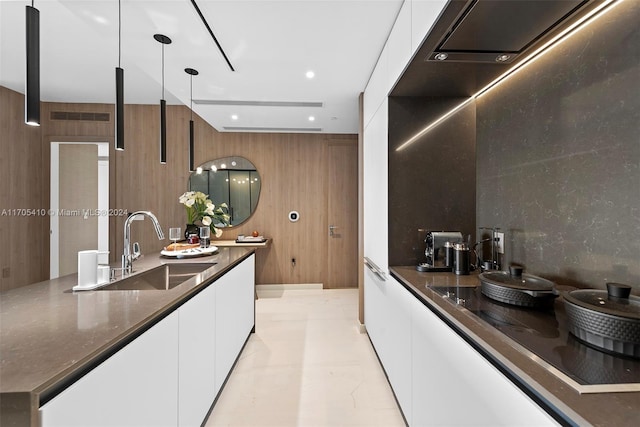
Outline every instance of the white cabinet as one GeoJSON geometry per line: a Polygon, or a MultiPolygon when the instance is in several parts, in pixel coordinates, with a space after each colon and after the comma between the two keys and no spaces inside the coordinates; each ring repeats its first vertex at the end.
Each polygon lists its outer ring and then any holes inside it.
{"type": "Polygon", "coordinates": [[[381,52],[375,67],[372,73],[365,89],[363,103],[363,121],[365,128],[369,123],[378,110],[381,104],[387,97],[389,89],[388,82],[388,65],[386,44],[381,52]]]}
{"type": "Polygon", "coordinates": [[[411,320],[409,306],[410,300],[413,298],[406,289],[393,278],[389,278],[386,283],[387,291],[388,329],[389,333],[387,342],[384,344],[388,346],[387,357],[384,366],[399,404],[408,423],[412,425],[412,392],[411,337],[411,320]]]}
{"type": "Polygon", "coordinates": [[[557,425],[553,419],[430,310],[415,298],[411,304],[412,330],[412,370],[413,426],[453,425],[464,426],[490,425],[495,426],[532,426],[557,425]]]}
{"type": "Polygon", "coordinates": [[[40,408],[41,426],[59,426],[63,427],[80,426],[176,426],[178,417],[176,397],[178,386],[177,368],[178,364],[178,313],[174,312],[144,333],[40,408]]]}
{"type": "Polygon", "coordinates": [[[411,58],[413,51],[411,47],[411,19],[411,2],[406,0],[403,4],[399,12],[386,44],[387,50],[388,73],[387,94],[390,92],[408,64],[411,58]]]}
{"type": "Polygon", "coordinates": [[[448,0],[411,0],[411,47],[412,55],[422,44],[433,25],[448,2],[448,0]]]}
{"type": "Polygon", "coordinates": [[[255,254],[251,256],[220,278],[215,284],[216,294],[215,317],[215,389],[217,394],[221,388],[254,325],[255,287],[255,254]]]}
{"type": "Polygon", "coordinates": [[[201,424],[205,418],[212,403],[215,399],[217,391],[215,385],[215,321],[216,283],[203,290],[179,308],[179,381],[178,404],[179,409],[178,426],[196,426],[201,424]]]}
{"type": "Polygon", "coordinates": [[[385,287],[386,282],[377,277],[370,269],[365,268],[364,281],[364,316],[367,333],[381,361],[386,360],[386,352],[388,348],[387,342],[389,334],[389,314],[385,294],[385,287]]]}
{"type": "Polygon", "coordinates": [[[182,305],[176,310],[74,383],[40,408],[42,426],[107,426],[112,427],[133,426],[137,427],[186,426],[201,425],[254,326],[255,255],[251,255],[182,305]]]}
{"type": "Polygon", "coordinates": [[[363,197],[364,255],[372,260],[384,271],[388,271],[388,150],[388,102],[386,98],[373,117],[370,123],[364,130],[363,159],[363,197]]]}
{"type": "Polygon", "coordinates": [[[221,277],[213,284],[195,296],[180,308],[180,347],[179,391],[179,426],[200,425],[204,420],[254,325],[254,316],[255,256],[252,255],[221,277]]]}
{"type": "Polygon", "coordinates": [[[383,281],[370,270],[366,268],[364,297],[365,305],[365,322],[368,333],[407,421],[411,424],[411,324],[409,302],[412,297],[405,288],[392,278],[388,277],[383,281]]]}

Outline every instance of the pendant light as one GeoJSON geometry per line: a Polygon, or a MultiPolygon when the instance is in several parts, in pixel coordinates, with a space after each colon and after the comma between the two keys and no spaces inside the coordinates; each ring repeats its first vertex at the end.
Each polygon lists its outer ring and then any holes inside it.
{"type": "Polygon", "coordinates": [[[172,42],[170,38],[164,35],[160,34],[155,34],[154,37],[155,40],[162,44],[162,98],[160,101],[160,164],[166,164],[166,102],[164,98],[164,46],[172,42]]]}
{"type": "Polygon", "coordinates": [[[116,84],[116,106],[115,129],[116,143],[115,150],[124,150],[124,71],[121,67],[121,0],[118,0],[118,66],[115,70],[116,84]]]}
{"type": "Polygon", "coordinates": [[[194,169],[194,132],[193,109],[192,105],[193,103],[193,76],[199,75],[198,71],[192,68],[186,68],[185,72],[190,75],[190,111],[189,134],[189,171],[193,173],[194,169]]]}
{"type": "Polygon", "coordinates": [[[26,6],[26,64],[25,87],[25,124],[33,126],[40,126],[40,63],[39,10],[35,8],[32,0],[32,6],[26,6]]]}

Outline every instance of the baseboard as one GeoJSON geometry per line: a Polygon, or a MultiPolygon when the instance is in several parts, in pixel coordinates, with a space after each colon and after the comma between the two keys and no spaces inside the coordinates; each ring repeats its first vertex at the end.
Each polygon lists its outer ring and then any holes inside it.
{"type": "Polygon", "coordinates": [[[260,292],[263,291],[273,291],[296,290],[323,290],[323,283],[307,283],[305,284],[268,284],[256,285],[256,291],[260,292]]]}

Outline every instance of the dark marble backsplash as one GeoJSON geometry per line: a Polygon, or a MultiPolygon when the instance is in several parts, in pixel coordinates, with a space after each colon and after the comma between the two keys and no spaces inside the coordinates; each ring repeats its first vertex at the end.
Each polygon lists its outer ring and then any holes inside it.
{"type": "Polygon", "coordinates": [[[506,233],[506,262],[520,263],[531,273],[575,286],[604,288],[608,281],[630,284],[640,294],[640,25],[640,2],[630,1],[624,3],[511,78],[476,101],[476,136],[477,160],[476,221],[478,225],[501,227],[506,233]]]}
{"type": "Polygon", "coordinates": [[[426,134],[413,144],[400,151],[395,150],[404,142],[416,134],[446,111],[460,104],[465,98],[453,98],[389,97],[389,265],[415,265],[424,261],[425,231],[457,231],[475,236],[475,193],[476,189],[475,154],[475,106],[472,102],[451,118],[426,134]]]}

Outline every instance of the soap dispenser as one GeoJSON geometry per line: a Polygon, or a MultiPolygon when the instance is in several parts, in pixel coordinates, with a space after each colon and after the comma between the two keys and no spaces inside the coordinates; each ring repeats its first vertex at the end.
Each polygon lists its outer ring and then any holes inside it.
{"type": "Polygon", "coordinates": [[[108,269],[106,274],[104,274],[104,266],[98,266],[98,254],[108,254],[108,251],[88,250],[78,251],[78,281],[77,285],[73,287],[73,291],[80,290],[92,290],[108,282],[108,269]]]}

